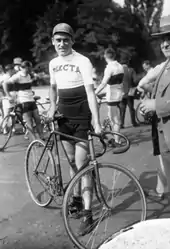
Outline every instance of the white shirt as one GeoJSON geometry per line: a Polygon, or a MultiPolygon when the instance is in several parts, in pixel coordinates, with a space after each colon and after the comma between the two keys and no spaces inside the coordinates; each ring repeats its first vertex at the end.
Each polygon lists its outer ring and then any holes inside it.
{"type": "Polygon", "coordinates": [[[86,57],[78,53],[73,50],[71,54],[67,56],[63,57],[57,57],[50,61],[49,66],[50,77],[50,81],[51,85],[56,84],[58,89],[69,89],[79,87],[84,85],[88,85],[93,84],[92,76],[92,72],[93,68],[91,63],[89,59],[86,57]]]}
{"type": "MultiPolygon", "coordinates": [[[[120,84],[115,84],[111,85],[107,84],[106,89],[106,98],[107,102],[117,102],[121,101],[123,96],[123,85],[122,83],[120,84]]],[[[115,79],[118,76],[122,75],[123,77],[124,71],[123,66],[115,60],[108,63],[105,69],[104,73],[104,77],[111,78],[113,76],[115,76],[115,79]]],[[[123,78],[122,76],[122,80],[123,82],[123,78]]]]}
{"type": "Polygon", "coordinates": [[[8,81],[10,83],[16,83],[17,85],[17,99],[19,103],[32,102],[34,102],[34,99],[32,90],[31,85],[32,87],[32,80],[30,75],[29,74],[25,76],[21,71],[19,71],[11,77],[8,81]],[[28,88],[24,89],[24,84],[29,86],[28,88]]]}

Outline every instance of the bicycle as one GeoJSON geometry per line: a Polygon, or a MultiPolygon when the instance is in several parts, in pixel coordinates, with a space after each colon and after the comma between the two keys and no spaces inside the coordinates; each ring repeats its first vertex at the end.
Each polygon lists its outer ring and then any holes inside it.
{"type": "MultiPolygon", "coordinates": [[[[129,170],[122,166],[114,163],[110,164],[99,163],[96,157],[101,157],[106,151],[107,146],[103,139],[103,135],[98,135],[89,130],[88,135],[88,140],[84,140],[79,138],[62,133],[55,128],[50,134],[46,143],[40,140],[36,140],[31,142],[26,151],[25,164],[25,173],[27,186],[32,199],[38,206],[47,207],[54,199],[56,208],[62,206],[63,218],[65,227],[68,234],[73,243],[80,249],[87,249],[98,248],[93,240],[89,246],[87,235],[80,237],[76,232],[75,226],[80,222],[80,219],[73,219],[70,215],[69,208],[69,204],[73,196],[72,192],[77,184],[81,183],[81,180],[84,175],[90,175],[92,184],[92,209],[95,221],[104,222],[108,218],[110,220],[121,212],[121,216],[122,214],[124,206],[128,209],[129,205],[133,210],[133,219],[135,216],[135,222],[145,220],[146,216],[146,202],[144,193],[136,177],[129,170]],[[66,184],[63,180],[64,171],[61,170],[61,157],[59,151],[59,142],[70,167],[72,167],[62,142],[59,138],[61,135],[75,141],[85,142],[89,144],[89,154],[85,163],[72,179],[66,184]],[[97,137],[100,141],[102,146],[100,151],[95,151],[94,137],[97,137]],[[107,172],[107,169],[117,171],[119,174],[109,181],[108,178],[111,174],[107,172]],[[120,198],[126,197],[126,201],[118,200],[114,202],[115,206],[113,207],[112,197],[116,197],[120,194],[120,198]],[[96,216],[100,214],[99,209],[103,209],[105,215],[101,217],[96,216]],[[111,191],[108,186],[111,183],[116,190],[111,191]],[[69,221],[73,220],[73,228],[71,228],[69,221]],[[140,203],[140,206],[138,212],[136,213],[137,208],[140,203]],[[32,176],[35,178],[35,186],[33,181],[32,176]],[[106,183],[102,182],[104,176],[106,183]],[[122,181],[119,176],[123,176],[122,181]],[[84,241],[80,242],[81,237],[84,241]],[[56,160],[54,160],[54,155],[56,156],[56,160]],[[123,184],[123,188],[121,188],[121,184],[123,184]],[[138,213],[139,211],[139,216],[137,220],[138,213]]],[[[105,234],[105,229],[101,228],[101,234],[97,238],[98,246],[104,240],[110,236],[110,232],[113,234],[113,228],[109,233],[108,236],[100,236],[105,234]]],[[[96,224],[95,229],[93,229],[91,238],[94,238],[96,234],[96,229],[99,225],[96,224]]],[[[63,117],[63,116],[58,113],[53,121],[57,121],[63,117]]],[[[122,136],[121,134],[115,133],[117,135],[122,136]]],[[[123,224],[120,222],[119,226],[123,224]]]]}
{"type": "MultiPolygon", "coordinates": [[[[115,154],[118,154],[123,153],[127,151],[127,147],[130,147],[130,142],[128,138],[124,135],[122,133],[120,137],[119,135],[119,142],[118,144],[115,140],[115,133],[113,132],[111,122],[109,117],[108,116],[103,120],[102,125],[102,129],[105,133],[105,141],[108,146],[106,147],[112,148],[112,152],[115,154]]],[[[104,94],[102,95],[97,96],[98,100],[98,103],[100,109],[101,105],[107,103],[106,99],[104,94]]]]}

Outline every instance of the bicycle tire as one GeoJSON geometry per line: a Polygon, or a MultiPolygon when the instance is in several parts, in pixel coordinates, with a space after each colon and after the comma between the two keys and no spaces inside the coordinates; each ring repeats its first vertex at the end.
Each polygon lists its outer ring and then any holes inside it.
{"type": "MultiPolygon", "coordinates": [[[[39,140],[35,140],[31,142],[27,149],[25,157],[25,173],[26,181],[29,192],[32,199],[38,206],[43,207],[47,207],[52,201],[54,197],[49,193],[49,197],[47,201],[42,203],[37,199],[40,196],[36,197],[34,192],[32,186],[31,188],[31,183],[29,177],[29,157],[32,149],[35,144],[37,144],[37,147],[41,148],[42,146],[43,148],[45,147],[45,143],[43,141],[39,140]]],[[[52,176],[49,177],[55,177],[56,175],[56,171],[55,162],[52,154],[50,150],[47,149],[47,153],[51,164],[52,170],[52,176]]],[[[43,157],[40,159],[43,160],[43,157]]],[[[42,174],[44,173],[42,172],[41,172],[42,174]]],[[[36,154],[38,154],[37,152],[36,154]]],[[[47,178],[48,176],[45,178],[47,178]]],[[[48,169],[48,166],[47,167],[48,169]]],[[[36,173],[37,175],[37,172],[36,173]]],[[[44,174],[45,176],[45,173],[44,174]]]]}
{"type": "Polygon", "coordinates": [[[116,132],[110,131],[105,131],[102,135],[102,137],[107,146],[107,150],[111,150],[113,154],[118,154],[125,153],[130,147],[130,142],[128,138],[124,134],[116,132]],[[119,144],[115,142],[115,136],[118,136],[120,141],[120,143],[119,144]]]}
{"type": "MultiPolygon", "coordinates": [[[[105,232],[102,228],[101,231],[101,235],[98,237],[100,241],[98,246],[93,247],[85,245],[80,242],[78,236],[74,234],[76,233],[75,225],[73,231],[70,227],[68,219],[69,213],[68,207],[69,199],[70,195],[71,197],[72,190],[76,184],[80,181],[83,176],[89,174],[94,170],[94,166],[90,165],[77,173],[70,183],[66,190],[63,202],[63,210],[62,208],[63,215],[64,225],[67,232],[70,238],[74,245],[78,247],[80,249],[96,249],[105,241],[112,235],[113,237],[113,230],[111,231],[111,235],[104,239],[100,236],[105,232]]],[[[146,201],[144,193],[140,184],[138,180],[134,174],[127,169],[120,165],[116,164],[107,164],[102,163],[104,164],[99,164],[98,167],[99,169],[104,168],[111,168],[120,172],[129,177],[131,185],[133,181],[133,183],[136,187],[138,191],[141,201],[141,211],[140,220],[138,221],[142,221],[146,219],[146,201]]],[[[115,206],[110,209],[112,210],[114,215],[112,216],[116,215],[115,210],[115,206]]],[[[95,231],[95,235],[94,232],[91,236],[92,240],[96,235],[96,231],[95,231]]],[[[122,228],[119,228],[114,234],[118,233],[117,232],[122,230],[122,228]]],[[[126,228],[130,226],[133,224],[131,222],[129,226],[127,226],[127,221],[126,223],[126,228]]],[[[99,219],[99,222],[104,220],[102,216],[102,219],[99,219]]],[[[131,205],[134,203],[129,203],[129,199],[128,201],[128,205],[131,204],[131,205]]],[[[97,224],[94,229],[98,228],[97,224]]],[[[88,239],[86,237],[87,235],[82,238],[88,239]]],[[[107,198],[106,194],[105,196],[104,194],[104,198],[107,198]]],[[[113,228],[113,224],[112,223],[111,229],[113,228]]],[[[135,189],[132,189],[132,193],[134,194],[133,190],[135,189]]],[[[109,217],[109,222],[111,219],[111,217],[109,217]]],[[[73,223],[76,223],[75,219],[73,223]]],[[[135,216],[133,213],[133,217],[135,216]]],[[[93,228],[92,232],[93,232],[94,228],[93,228]]]]}
{"type": "Polygon", "coordinates": [[[1,132],[0,137],[0,151],[4,151],[7,147],[7,145],[12,135],[12,131],[14,126],[15,120],[14,122],[14,117],[11,115],[7,115],[2,121],[0,128],[1,131],[0,132],[1,132]],[[8,129],[6,130],[7,132],[8,133],[4,134],[4,128],[8,129]],[[9,126],[10,127],[6,127],[8,122],[9,126]]]}

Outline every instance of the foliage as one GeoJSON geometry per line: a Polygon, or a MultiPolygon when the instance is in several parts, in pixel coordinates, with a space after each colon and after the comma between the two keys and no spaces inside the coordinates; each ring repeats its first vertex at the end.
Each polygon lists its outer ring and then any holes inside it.
{"type": "Polygon", "coordinates": [[[104,49],[109,46],[115,47],[119,52],[120,56],[125,53],[132,57],[132,62],[136,65],[140,64],[139,58],[148,58],[153,56],[151,47],[147,44],[150,44],[150,38],[149,33],[157,28],[158,24],[155,20],[159,20],[163,4],[163,0],[125,0],[125,7],[122,8],[111,0],[36,0],[36,4],[34,0],[0,0],[0,60],[6,62],[8,57],[8,62],[15,56],[20,56],[25,59],[34,59],[37,64],[45,61],[45,65],[56,54],[51,43],[51,35],[53,26],[60,22],[66,22],[70,24],[76,32],[76,38],[75,49],[84,53],[90,57],[94,61],[100,64],[104,49]]]}
{"type": "Polygon", "coordinates": [[[133,14],[137,15],[140,20],[144,25],[146,29],[148,32],[152,32],[156,30],[158,28],[159,24],[160,17],[163,9],[163,6],[164,0],[125,0],[125,5],[131,12],[133,14]]]}
{"type": "Polygon", "coordinates": [[[33,46],[32,53],[33,51],[33,56],[37,62],[39,62],[45,60],[49,61],[51,58],[55,56],[55,52],[52,45],[51,41],[52,29],[57,23],[62,22],[66,22],[70,24],[73,28],[75,24],[74,17],[76,13],[76,8],[78,1],[72,1],[70,4],[70,1],[56,0],[54,4],[49,5],[46,11],[43,16],[39,16],[37,21],[36,24],[36,31],[33,36],[33,46]]]}

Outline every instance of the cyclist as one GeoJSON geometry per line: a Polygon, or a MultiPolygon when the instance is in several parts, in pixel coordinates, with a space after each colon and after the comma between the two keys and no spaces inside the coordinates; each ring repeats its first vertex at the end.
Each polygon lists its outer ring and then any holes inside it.
{"type": "MultiPolygon", "coordinates": [[[[52,42],[58,55],[59,56],[50,61],[49,67],[50,75],[51,89],[50,93],[51,107],[49,113],[49,117],[53,117],[56,109],[57,96],[59,98],[58,107],[59,112],[63,114],[64,118],[58,121],[60,131],[66,134],[72,135],[83,139],[87,139],[87,131],[91,129],[91,112],[94,120],[95,132],[100,134],[101,128],[97,104],[92,78],[92,65],[88,58],[78,53],[72,49],[74,42],[74,34],[72,29],[67,23],[61,23],[54,26],[52,37],[52,42]]],[[[93,220],[91,208],[91,180],[90,176],[84,176],[82,183],[82,188],[86,191],[83,191],[84,206],[83,205],[80,189],[76,188],[74,193],[73,202],[70,206],[70,210],[80,211],[84,207],[84,219],[80,226],[80,234],[83,235],[90,232],[93,228],[93,220]]],[[[70,176],[73,177],[77,170],[81,168],[84,163],[87,159],[88,148],[87,143],[81,142],[75,142],[65,137],[61,137],[65,148],[69,158],[72,163],[73,168],[70,169],[70,176]]]]}
{"type": "Polygon", "coordinates": [[[43,138],[43,134],[42,129],[40,118],[35,100],[34,99],[34,95],[32,91],[32,84],[34,80],[34,79],[31,72],[32,68],[32,63],[28,61],[23,61],[20,66],[20,70],[9,79],[5,82],[4,89],[9,99],[13,99],[13,98],[10,93],[11,90],[15,90],[17,93],[17,100],[20,105],[23,115],[23,117],[28,127],[32,132],[35,136],[33,129],[33,121],[35,122],[38,135],[38,138],[43,138]]]}
{"type": "MultiPolygon", "coordinates": [[[[11,92],[12,98],[12,100],[7,97],[9,96],[5,96],[5,87],[6,81],[10,79],[10,78],[14,73],[14,69],[12,64],[9,64],[5,66],[5,74],[4,74],[2,86],[3,86],[3,98],[2,102],[3,108],[4,118],[8,115],[13,108],[15,104],[16,99],[16,95],[15,91],[13,91],[11,92]]],[[[7,131],[5,126],[7,125],[5,124],[4,123],[3,132],[5,134],[7,134],[7,131]]]]}
{"type": "MultiPolygon", "coordinates": [[[[123,86],[122,81],[123,83],[124,70],[122,65],[116,61],[116,51],[111,48],[107,48],[104,53],[104,57],[107,63],[107,65],[104,72],[104,76],[102,81],[101,83],[96,90],[95,93],[98,94],[106,87],[106,99],[108,107],[108,116],[111,122],[113,130],[116,132],[120,132],[120,127],[121,123],[120,116],[120,102],[122,101],[123,95],[123,86]]],[[[119,144],[119,140],[118,136],[115,136],[115,141],[119,144]]]]}

